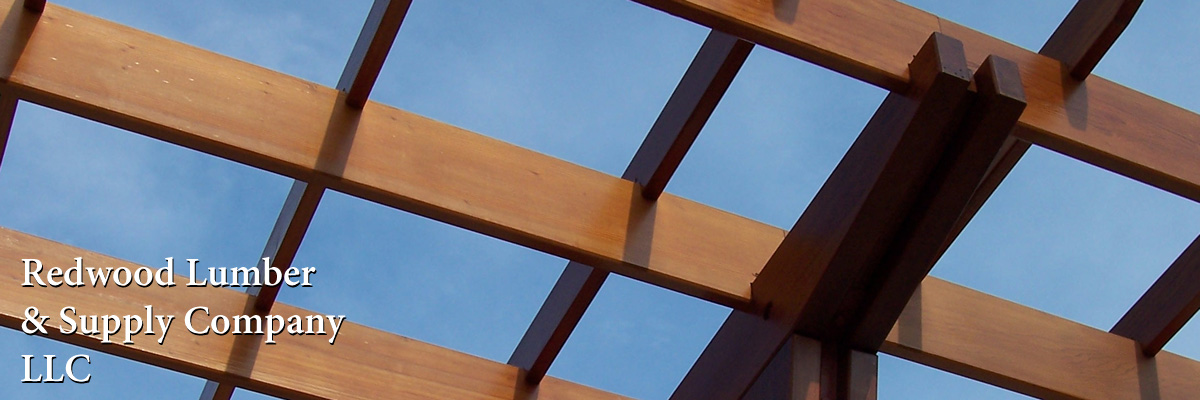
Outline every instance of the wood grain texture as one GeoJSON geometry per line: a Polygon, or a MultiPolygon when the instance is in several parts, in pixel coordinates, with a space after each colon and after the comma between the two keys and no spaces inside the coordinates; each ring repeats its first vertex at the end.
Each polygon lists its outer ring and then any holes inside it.
{"type": "MultiPolygon", "coordinates": [[[[1077,80],[1084,80],[1132,19],[1142,0],[1083,0],[1078,2],[1043,46],[1038,53],[1061,61],[1071,77],[1077,80]]],[[[956,237],[987,200],[1030,147],[1031,142],[1011,136],[1006,142],[998,157],[994,160],[985,179],[980,185],[962,217],[956,224],[952,237],[956,237]]],[[[948,241],[944,244],[943,252],[952,244],[948,241]]],[[[1018,133],[1017,136],[1030,137],[1029,133],[1018,133]]]]}
{"type": "MultiPolygon", "coordinates": [[[[51,5],[40,18],[22,11],[19,1],[0,1],[4,21],[0,29],[0,76],[8,77],[3,88],[38,103],[295,178],[324,179],[338,190],[462,226],[557,255],[583,261],[737,308],[749,309],[750,283],[782,239],[785,231],[666,194],[654,205],[641,202],[635,184],[375,103],[368,103],[360,114],[339,112],[337,91],[51,5]]],[[[887,347],[940,368],[1007,387],[1034,387],[1044,393],[1088,393],[1084,385],[1129,387],[1128,372],[1146,364],[1138,357],[1133,341],[1095,330],[1077,330],[1067,321],[965,289],[964,300],[941,303],[945,310],[925,313],[927,326],[950,328],[925,330],[924,343],[889,339],[887,347]],[[1038,330],[968,308],[982,303],[998,315],[1033,319],[1038,330]],[[988,335],[976,336],[955,333],[962,320],[988,335]],[[1030,359],[1065,368],[1065,374],[1029,366],[1030,359]],[[1115,384],[1097,370],[1118,370],[1115,384]],[[1026,341],[1032,341],[1042,353],[1029,354],[1026,341]],[[1083,342],[1058,330],[1085,334],[1083,342]]],[[[1195,115],[1092,76],[1083,99],[1092,101],[1092,115],[1078,135],[1110,136],[1118,150],[1134,131],[1146,134],[1116,162],[1124,167],[1141,159],[1165,158],[1145,166],[1145,174],[1187,187],[1187,150],[1195,115]],[[1162,151],[1149,151],[1150,143],[1163,143],[1162,151]]],[[[1197,362],[1162,351],[1151,364],[1164,393],[1193,394],[1197,362]]],[[[1022,116],[1023,126],[1043,127],[1021,137],[1045,136],[1071,121],[1049,102],[1034,102],[1029,80],[1025,81],[1031,107],[1022,116]]],[[[1017,61],[1024,69],[1044,72],[1053,66],[1017,61]]],[[[516,368],[497,366],[485,370],[506,376],[516,368]]],[[[931,291],[929,282],[945,283],[928,277],[922,292],[931,291]]],[[[167,364],[167,357],[142,355],[167,364]]],[[[543,392],[559,381],[543,382],[543,392]]],[[[1054,96],[1044,88],[1037,96],[1054,96]]]]}
{"type": "MultiPolygon", "coordinates": [[[[4,24],[0,39],[13,66],[6,85],[22,97],[44,105],[414,213],[576,261],[737,308],[745,308],[750,295],[750,283],[784,235],[781,229],[763,231],[757,222],[667,194],[652,202],[644,199],[634,183],[373,102],[358,111],[341,106],[338,91],[75,12],[50,5],[25,41],[19,23],[4,24]]],[[[18,22],[30,19],[7,13],[18,22]]]]}
{"type": "Polygon", "coordinates": [[[354,108],[361,108],[365,105],[411,4],[411,0],[375,0],[350,55],[336,89],[346,92],[345,104],[354,108]]]}
{"type": "Polygon", "coordinates": [[[1196,313],[1200,307],[1200,237],[1197,237],[1176,260],[1118,322],[1109,332],[1130,338],[1138,342],[1146,356],[1154,357],[1166,344],[1196,313]]]}
{"type": "Polygon", "coordinates": [[[1094,68],[1128,25],[1143,1],[1141,0],[1079,0],[1045,44],[1039,53],[1063,62],[1070,76],[1078,80],[1083,80],[1089,76],[1094,68]]]}
{"type": "MultiPolygon", "coordinates": [[[[942,245],[953,240],[957,222],[968,216],[964,214],[976,189],[984,179],[992,162],[1002,154],[1004,144],[1026,105],[1017,65],[998,57],[989,57],[975,74],[973,82],[977,92],[961,125],[957,128],[934,170],[924,183],[918,198],[881,262],[877,263],[861,286],[865,288],[859,298],[845,297],[838,308],[841,317],[849,319],[848,330],[836,333],[836,337],[846,337],[851,348],[873,352],[881,345],[913,293],[940,258],[943,251],[942,245]]],[[[823,321],[830,326],[835,321],[823,321]]]]}
{"type": "Polygon", "coordinates": [[[825,313],[836,312],[844,296],[855,296],[853,284],[875,263],[881,259],[909,209],[916,201],[924,179],[934,168],[966,108],[970,78],[960,42],[936,33],[913,59],[912,71],[919,83],[909,91],[889,94],[762,270],[753,284],[753,296],[760,313],[733,311],[672,395],[672,399],[726,399],[742,397],[793,332],[824,341],[837,339],[831,336],[841,327],[803,324],[812,320],[850,322],[825,313]]]}
{"type": "MultiPolygon", "coordinates": [[[[709,34],[678,85],[623,174],[622,178],[640,184],[642,197],[654,201],[662,195],[664,189],[751,51],[754,45],[730,35],[714,30],[709,34]]],[[[526,369],[526,379],[535,386],[546,373],[573,330],[600,289],[609,272],[605,270],[593,268],[581,263],[571,262],[567,266],[507,363],[526,369]]]]}
{"type": "MultiPolygon", "coordinates": [[[[133,345],[101,344],[99,336],[63,335],[56,328],[61,322],[53,317],[47,324],[50,338],[192,375],[225,382],[265,394],[290,399],[370,399],[393,398],[418,399],[616,399],[622,397],[548,377],[533,394],[520,387],[520,369],[348,322],[344,322],[335,345],[329,345],[327,336],[304,335],[279,337],[276,345],[261,345],[262,336],[222,335],[192,336],[178,320],[193,306],[208,306],[213,315],[239,315],[252,309],[253,297],[225,288],[175,286],[170,288],[66,287],[54,288],[22,287],[23,258],[39,258],[46,266],[72,266],[74,257],[84,257],[85,266],[137,268],[135,264],[6,229],[0,228],[0,295],[0,325],[19,330],[26,308],[32,306],[52,315],[65,306],[75,306],[79,315],[144,315],[144,305],[153,305],[156,314],[178,316],[162,345],[157,344],[158,336],[135,336],[133,345]]],[[[311,316],[314,312],[276,303],[273,314],[311,316]]],[[[193,318],[197,324],[209,323],[202,314],[193,318]]],[[[187,277],[176,277],[177,282],[186,282],[187,277]]]]}
{"type": "Polygon", "coordinates": [[[1132,340],[934,278],[927,278],[907,307],[882,348],[883,352],[1038,398],[1057,399],[1190,399],[1200,392],[1200,363],[1168,352],[1162,352],[1152,359],[1143,356],[1137,344],[1132,340]]]}
{"type": "Polygon", "coordinates": [[[1200,167],[1200,130],[1200,115],[1095,76],[1080,84],[1058,60],[1026,50],[893,0],[865,0],[857,1],[821,0],[635,0],[652,7],[729,33],[890,90],[903,90],[911,83],[905,66],[931,32],[939,31],[963,41],[973,70],[991,53],[1012,60],[1020,66],[1029,106],[1019,120],[1019,138],[1200,202],[1200,167]]]}

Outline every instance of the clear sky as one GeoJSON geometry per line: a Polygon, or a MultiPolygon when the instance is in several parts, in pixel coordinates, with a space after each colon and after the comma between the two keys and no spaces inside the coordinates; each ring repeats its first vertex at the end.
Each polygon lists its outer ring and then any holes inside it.
{"type": "MultiPolygon", "coordinates": [[[[614,175],[620,175],[709,30],[626,0],[522,1],[415,0],[372,95],[372,99],[614,175]]],[[[199,258],[210,266],[250,266],[256,261],[290,184],[290,179],[23,102],[19,109],[0,173],[0,225],[151,266],[160,266],[164,257],[199,258]]],[[[1200,231],[1199,204],[1047,150],[1032,149],[933,271],[937,276],[1107,331],[1200,231]]],[[[294,265],[319,267],[313,288],[284,288],[280,301],[501,362],[507,359],[566,263],[562,259],[331,191],[324,198],[294,265]]],[[[667,190],[775,226],[790,228],[886,94],[883,90],[765,48],[755,49],[667,190]]],[[[62,0],[60,4],[328,86],[335,85],[371,2],[62,0]]],[[[551,370],[550,374],[636,398],[667,398],[727,315],[729,309],[615,275],[610,278],[551,370]]],[[[0,333],[0,398],[196,399],[204,383],[201,379],[4,329],[0,333]],[[20,384],[23,354],[79,354],[91,354],[92,384],[20,384]]],[[[1199,110],[1200,2],[1149,0],[1095,73],[1193,111],[1199,110]]],[[[1038,49],[1073,5],[1069,0],[1016,0],[1000,2],[920,1],[913,5],[1030,49],[1038,49]]],[[[881,354],[879,390],[882,399],[970,398],[1008,399],[1022,396],[881,354]]],[[[1200,324],[1194,322],[1167,345],[1167,350],[1200,359],[1200,324]]],[[[239,390],[236,400],[264,397],[239,390]]]]}

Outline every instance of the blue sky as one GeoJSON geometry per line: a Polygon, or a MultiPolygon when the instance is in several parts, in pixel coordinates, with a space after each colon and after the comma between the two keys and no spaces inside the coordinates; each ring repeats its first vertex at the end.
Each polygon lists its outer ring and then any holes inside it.
{"type": "MultiPolygon", "coordinates": [[[[619,176],[707,33],[708,29],[624,0],[534,1],[415,1],[372,95],[375,100],[619,176]]],[[[256,260],[291,182],[286,178],[23,102],[20,106],[0,172],[0,225],[156,267],[164,257],[199,258],[211,266],[247,266],[256,260]]],[[[1032,149],[933,271],[935,276],[1107,330],[1200,232],[1199,204],[1049,151],[1032,149]]],[[[320,268],[312,288],[284,288],[279,300],[323,313],[345,314],[352,321],[501,362],[506,361],[566,262],[561,259],[332,191],[324,197],[295,264],[320,268]]],[[[884,97],[882,90],[762,47],[755,49],[667,191],[780,227],[790,227],[884,97]]],[[[56,3],[329,86],[335,85],[371,2],[206,1],[70,1],[56,3]]],[[[667,398],[724,319],[728,309],[625,278],[610,278],[549,373],[556,376],[638,398],[667,398]]],[[[200,379],[7,330],[0,330],[0,389],[7,397],[195,399],[204,383],[200,379]],[[23,373],[20,354],[92,354],[92,384],[17,384],[23,373]]],[[[1095,73],[1193,111],[1200,110],[1200,82],[1192,66],[1200,64],[1200,3],[1156,0],[1146,3],[1095,73]]],[[[1030,49],[1038,49],[1074,3],[1069,0],[995,2],[919,1],[916,6],[1030,49]]],[[[883,399],[965,398],[1008,399],[1022,396],[881,354],[879,391],[883,399]]],[[[1200,359],[1200,324],[1190,324],[1166,348],[1200,359]]],[[[240,390],[235,399],[263,398],[240,390]]]]}

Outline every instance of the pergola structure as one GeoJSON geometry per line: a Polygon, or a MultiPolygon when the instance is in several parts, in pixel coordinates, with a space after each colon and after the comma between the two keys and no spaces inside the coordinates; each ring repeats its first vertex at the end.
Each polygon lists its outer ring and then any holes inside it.
{"type": "MultiPolygon", "coordinates": [[[[335,190],[571,260],[506,366],[348,322],[334,347],[320,337],[300,336],[266,346],[258,336],[213,335],[158,343],[102,345],[98,337],[49,333],[50,338],[208,379],[201,399],[228,399],[237,387],[285,398],[586,399],[620,397],[545,374],[609,273],[616,273],[734,309],[675,392],[674,399],[874,399],[879,351],[1035,397],[1097,399],[1200,399],[1200,362],[1160,350],[1200,307],[1200,239],[1194,242],[1116,325],[1107,333],[926,275],[933,265],[1032,143],[1200,202],[1200,116],[1089,73],[1135,14],[1140,0],[1080,0],[1037,54],[892,0],[642,0],[638,2],[713,29],[622,177],[618,178],[371,101],[368,95],[408,9],[409,0],[376,0],[337,87],[332,89],[37,0],[0,0],[0,68],[4,143],[18,100],[28,101],[296,179],[263,251],[279,269],[290,265],[325,190],[335,190]],[[786,231],[665,193],[663,189],[755,44],[765,46],[891,91],[792,230],[786,231]],[[156,68],[129,68],[136,61],[156,68]]],[[[18,330],[28,305],[50,310],[75,305],[81,314],[139,314],[145,304],[178,316],[201,301],[218,314],[307,312],[275,302],[278,286],[243,293],[215,288],[95,288],[0,290],[0,323],[18,330]]],[[[63,266],[81,255],[113,267],[130,263],[0,227],[0,264],[15,265],[29,256],[63,266]]],[[[4,267],[0,276],[6,288],[20,287],[21,273],[4,267]]]]}

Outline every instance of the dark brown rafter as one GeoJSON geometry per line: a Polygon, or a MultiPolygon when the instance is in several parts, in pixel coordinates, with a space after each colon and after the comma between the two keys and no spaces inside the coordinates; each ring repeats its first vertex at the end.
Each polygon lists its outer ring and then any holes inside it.
{"type": "MultiPolygon", "coordinates": [[[[411,4],[411,0],[375,0],[338,83],[338,89],[345,93],[345,105],[355,109],[363,108],[411,4]]],[[[295,179],[270,235],[259,262],[258,269],[264,273],[268,269],[283,271],[291,265],[325,190],[325,186],[295,179]],[[270,259],[271,265],[266,265],[262,258],[270,259]]],[[[270,311],[278,295],[281,285],[252,286],[245,291],[255,298],[255,310],[264,314],[270,311]]],[[[229,400],[236,388],[231,384],[209,380],[200,396],[200,400],[229,400]]]]}
{"type": "MultiPolygon", "coordinates": [[[[1159,350],[1200,306],[1200,245],[1194,242],[1113,330],[1111,334],[927,276],[896,319],[899,305],[1032,142],[1194,200],[1200,200],[1196,128],[1200,116],[1098,77],[1084,79],[1134,15],[1140,1],[1081,0],[1038,55],[895,1],[637,0],[749,41],[726,36],[704,76],[691,67],[621,179],[369,101],[367,96],[410,3],[376,1],[337,91],[40,1],[0,0],[8,22],[0,32],[0,107],[7,126],[18,98],[297,179],[264,252],[278,269],[289,265],[326,187],[573,260],[530,329],[541,333],[521,346],[538,366],[527,372],[352,324],[336,348],[309,337],[270,346],[257,346],[253,337],[210,336],[160,345],[110,346],[83,335],[55,335],[51,338],[224,383],[206,385],[205,398],[228,398],[236,386],[286,398],[376,398],[386,395],[429,398],[612,398],[609,394],[542,376],[610,271],[736,309],[688,377],[675,397],[735,396],[749,388],[748,398],[873,398],[877,365],[873,349],[1028,395],[1045,398],[1189,398],[1200,391],[1200,363],[1159,350]],[[791,233],[664,193],[663,188],[736,72],[752,41],[893,91],[865,131],[889,140],[859,140],[791,233]],[[965,41],[965,69],[979,66],[976,95],[955,89],[964,77],[945,73],[937,90],[912,57],[933,31],[965,41]],[[1013,95],[998,72],[999,90],[989,91],[986,77],[1003,63],[989,54],[1016,62],[1030,103],[996,158],[966,156],[994,152],[997,138],[1012,124],[1013,95]],[[983,167],[981,160],[992,160],[986,175],[948,235],[945,227],[983,167]],[[926,132],[900,129],[905,116],[942,123],[926,132]],[[968,96],[963,107],[938,115],[932,97],[951,104],[955,95],[968,96]],[[135,61],[158,64],[152,74],[122,67],[135,61]],[[164,86],[165,78],[205,83],[164,86]],[[933,170],[932,176],[897,165],[933,170]]],[[[0,293],[0,324],[16,329],[26,303],[54,309],[68,303],[108,314],[130,314],[146,303],[178,312],[202,300],[229,312],[305,312],[274,301],[278,288],[266,289],[254,297],[222,289],[125,291],[117,289],[63,291],[24,288],[0,293]]],[[[0,228],[0,258],[11,262],[34,253],[61,265],[84,251],[0,228]]],[[[0,279],[12,286],[20,277],[0,269],[0,279]]],[[[124,263],[87,252],[106,263],[124,263]]],[[[708,41],[692,67],[710,50],[708,41]]]]}
{"type": "MultiPolygon", "coordinates": [[[[1114,43],[1130,22],[1141,4],[1141,0],[1080,0],[1043,46],[1039,53],[1062,62],[1067,76],[1079,81],[1086,79],[1103,56],[1114,43]]],[[[979,187],[955,229],[953,236],[958,234],[978,211],[1031,146],[1030,142],[1019,137],[1031,137],[1031,133],[1013,134],[1007,139],[984,180],[979,187]]],[[[951,241],[947,241],[943,247],[949,247],[951,241]]]]}
{"type": "Polygon", "coordinates": [[[1118,322],[1109,332],[1136,340],[1145,356],[1154,357],[1166,344],[1196,313],[1200,306],[1200,237],[1194,240],[1165,272],[1118,322]]]}
{"type": "MultiPolygon", "coordinates": [[[[641,184],[641,196],[650,201],[657,200],[753,48],[753,44],[714,30],[708,36],[621,178],[641,184]]],[[[526,379],[531,385],[539,383],[607,278],[609,271],[594,268],[582,263],[571,261],[567,266],[507,363],[527,370],[526,379]]]]}
{"type": "Polygon", "coordinates": [[[3,168],[3,161],[5,152],[10,135],[18,101],[16,97],[11,95],[6,95],[0,94],[0,168],[3,168]]]}
{"type": "Polygon", "coordinates": [[[373,87],[410,6],[412,0],[375,0],[362,29],[337,86],[337,89],[346,93],[345,103],[351,107],[361,109],[366,103],[373,87]]]}
{"type": "MultiPolygon", "coordinates": [[[[917,196],[923,180],[932,171],[966,110],[970,77],[961,42],[935,32],[916,55],[910,68],[915,83],[907,92],[889,94],[753,283],[753,302],[762,309],[762,315],[733,311],[674,393],[672,399],[729,399],[741,397],[806,315],[816,308],[837,306],[835,293],[854,289],[831,285],[848,281],[867,266],[878,262],[917,196]]],[[[822,340],[821,332],[801,332],[822,340]]]]}
{"type": "MultiPolygon", "coordinates": [[[[950,143],[933,174],[926,183],[916,206],[910,213],[883,262],[866,278],[862,298],[845,298],[840,308],[842,316],[854,316],[848,330],[836,333],[837,337],[847,337],[851,348],[874,352],[882,344],[909,300],[941,255],[943,243],[954,241],[956,221],[960,220],[970,199],[989,168],[989,161],[997,158],[1002,146],[1025,107],[1025,98],[1018,68],[1013,62],[997,57],[989,57],[975,74],[974,82],[978,93],[959,131],[950,143]]],[[[815,320],[822,326],[833,326],[834,320],[815,320]]]]}

